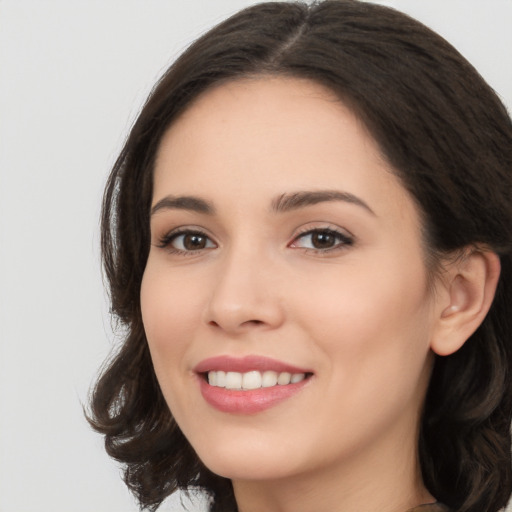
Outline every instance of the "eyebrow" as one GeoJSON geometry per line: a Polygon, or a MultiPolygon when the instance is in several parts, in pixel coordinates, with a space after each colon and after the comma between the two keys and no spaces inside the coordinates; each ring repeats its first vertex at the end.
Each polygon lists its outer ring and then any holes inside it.
{"type": "Polygon", "coordinates": [[[168,209],[177,209],[193,211],[199,213],[211,215],[215,214],[215,209],[211,203],[198,197],[190,196],[166,196],[155,204],[151,209],[151,216],[161,210],[168,209]]]}
{"type": "Polygon", "coordinates": [[[340,201],[356,205],[363,208],[376,217],[375,213],[368,204],[358,197],[350,193],[336,190],[324,190],[322,191],[303,191],[287,194],[283,194],[277,198],[272,203],[272,210],[277,213],[281,213],[290,211],[324,202],[340,201]]]}
{"type": "MultiPolygon", "coordinates": [[[[276,213],[283,213],[324,202],[340,201],[356,205],[362,207],[374,216],[376,215],[366,202],[351,193],[334,190],[324,190],[322,191],[305,191],[283,194],[273,200],[271,204],[271,209],[276,213]]],[[[159,211],[167,209],[176,209],[187,210],[203,214],[211,215],[215,215],[215,208],[211,202],[205,200],[195,196],[175,196],[169,195],[157,202],[151,209],[151,216],[159,211]]]]}

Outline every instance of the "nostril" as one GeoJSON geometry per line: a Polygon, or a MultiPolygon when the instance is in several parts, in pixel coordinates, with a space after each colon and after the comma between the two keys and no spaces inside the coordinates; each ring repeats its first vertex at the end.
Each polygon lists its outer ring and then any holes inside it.
{"type": "Polygon", "coordinates": [[[266,324],[263,320],[248,320],[241,323],[239,327],[242,329],[247,329],[256,328],[262,326],[266,324]]]}
{"type": "MultiPolygon", "coordinates": [[[[255,326],[262,325],[266,322],[259,320],[247,320],[238,325],[241,327],[246,326],[255,326]]],[[[208,326],[209,325],[216,328],[222,328],[222,325],[216,321],[212,320],[208,322],[208,326]]]]}

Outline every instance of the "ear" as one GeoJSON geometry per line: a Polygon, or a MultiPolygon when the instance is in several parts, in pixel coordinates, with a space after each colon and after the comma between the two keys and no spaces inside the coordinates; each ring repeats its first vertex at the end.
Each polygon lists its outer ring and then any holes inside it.
{"type": "Polygon", "coordinates": [[[436,289],[436,312],[437,322],[431,342],[431,349],[437,354],[443,356],[449,355],[457,351],[477,329],[487,314],[493,301],[500,273],[500,258],[493,252],[469,247],[457,260],[449,263],[436,289]]]}

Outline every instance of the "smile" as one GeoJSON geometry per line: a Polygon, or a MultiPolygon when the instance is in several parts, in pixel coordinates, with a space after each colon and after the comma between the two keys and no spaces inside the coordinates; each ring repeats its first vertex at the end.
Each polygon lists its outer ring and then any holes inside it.
{"type": "Polygon", "coordinates": [[[309,371],[283,362],[260,356],[249,356],[242,358],[235,358],[228,356],[219,356],[202,361],[195,369],[198,379],[201,393],[205,401],[211,406],[221,412],[243,414],[253,414],[261,412],[278,404],[298,393],[308,384],[313,374],[309,371]]]}
{"type": "Polygon", "coordinates": [[[228,389],[245,390],[251,390],[272,387],[278,385],[282,386],[300,382],[306,378],[306,373],[296,373],[269,371],[262,372],[254,370],[246,373],[217,371],[210,371],[207,376],[209,385],[228,389]]]}

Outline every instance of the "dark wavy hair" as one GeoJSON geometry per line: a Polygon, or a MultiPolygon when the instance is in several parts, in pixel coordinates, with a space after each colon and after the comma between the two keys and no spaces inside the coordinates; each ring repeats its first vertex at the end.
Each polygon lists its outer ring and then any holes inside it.
{"type": "Polygon", "coordinates": [[[422,24],[393,9],[354,0],[332,0],[308,4],[293,2],[268,2],[245,9],[212,29],[189,47],[156,84],[131,131],[107,182],[102,211],[102,253],[113,313],[123,329],[123,344],[101,373],[92,392],[88,418],[95,429],[104,434],[107,453],[124,464],[124,480],[144,508],[155,511],[164,499],[178,489],[201,489],[209,495],[211,512],[237,511],[230,480],[215,475],[203,465],[173,419],[156,380],[142,323],[139,293],[150,244],[149,221],[155,155],[164,132],[200,94],[219,83],[251,76],[285,76],[309,79],[332,90],[362,120],[421,211],[430,257],[439,262],[441,256],[471,245],[483,245],[500,255],[501,274],[493,306],[482,324],[459,351],[447,357],[436,357],[421,422],[419,448],[421,469],[426,487],[436,498],[458,512],[495,512],[507,504],[512,488],[510,425],[512,410],[512,122],[504,106],[478,73],[450,44],[422,24]]]}

